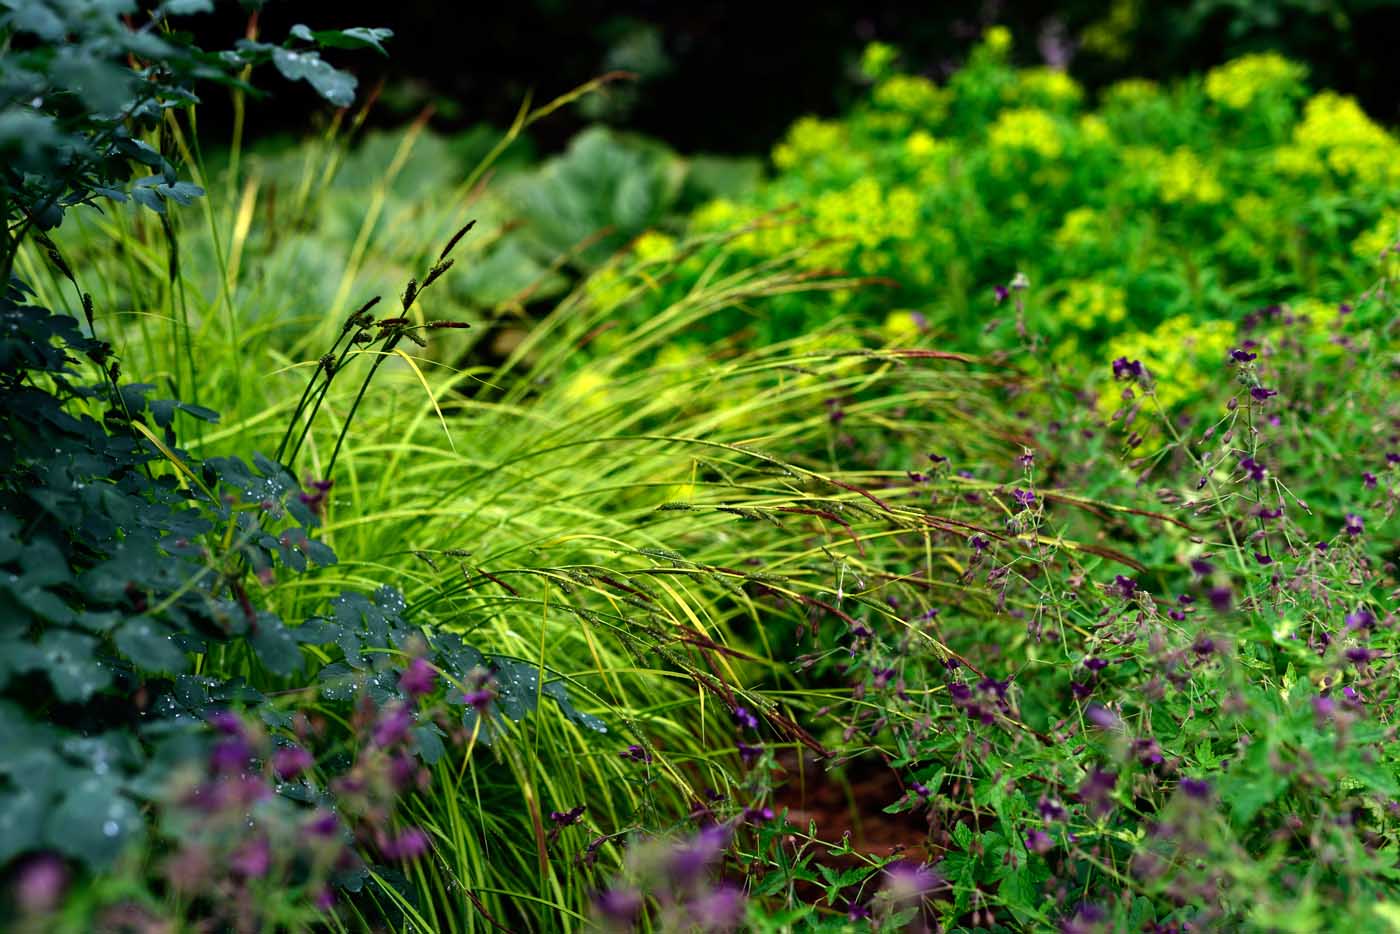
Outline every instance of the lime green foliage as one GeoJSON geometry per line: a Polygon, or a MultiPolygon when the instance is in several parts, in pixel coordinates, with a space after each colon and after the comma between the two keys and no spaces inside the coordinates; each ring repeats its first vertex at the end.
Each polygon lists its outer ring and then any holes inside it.
{"type": "MultiPolygon", "coordinates": [[[[1035,287],[1024,316],[1030,332],[1053,344],[1055,359],[1103,371],[1111,357],[1132,348],[1169,369],[1180,388],[1162,396],[1173,405],[1202,387],[1200,372],[1217,364],[1243,313],[1255,306],[1310,299],[1336,303],[1364,287],[1377,270],[1355,260],[1356,250],[1374,259],[1390,243],[1400,169],[1400,141],[1369,119],[1351,99],[1328,91],[1308,96],[1304,68],[1273,53],[1250,55],[1168,88],[1136,79],[1107,88],[1096,107],[1070,76],[1045,68],[1015,69],[1005,61],[1010,37],[995,28],[946,85],[892,71],[893,54],[876,47],[866,55],[869,95],[841,120],[800,119],[771,153],[776,175],[750,198],[716,200],[695,213],[692,223],[699,232],[756,228],[733,241],[735,264],[801,250],[803,264],[877,278],[882,286],[817,302],[805,298],[771,304],[760,339],[835,319],[883,320],[891,303],[921,313],[934,341],[1002,349],[1022,343],[991,291],[1020,271],[1035,287]]],[[[715,321],[716,332],[736,326],[733,317],[715,321]]]]}

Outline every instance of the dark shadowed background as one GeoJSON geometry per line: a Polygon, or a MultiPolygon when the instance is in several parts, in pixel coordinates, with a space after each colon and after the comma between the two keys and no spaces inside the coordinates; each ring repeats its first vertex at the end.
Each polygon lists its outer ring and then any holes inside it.
{"type": "MultiPolygon", "coordinates": [[[[1061,61],[1090,88],[1126,75],[1157,78],[1203,70],[1242,52],[1273,48],[1310,65],[1313,83],[1358,95],[1371,113],[1387,123],[1400,122],[1395,42],[1400,38],[1400,0],[1199,0],[1175,3],[1020,0],[1000,3],[827,2],[795,3],[518,0],[512,3],[364,2],[270,0],[258,14],[257,27],[265,41],[280,42],[294,23],[307,22],[317,27],[382,26],[395,30],[388,59],[357,51],[329,56],[359,76],[363,91],[384,82],[372,121],[394,124],[432,104],[435,124],[445,130],[481,122],[507,124],[529,91],[541,102],[608,70],[628,70],[638,78],[536,128],[536,142],[545,150],[556,149],[585,123],[603,120],[664,139],[680,151],[763,152],[800,113],[836,114],[852,87],[852,70],[862,47],[873,38],[898,45],[908,66],[936,78],[953,68],[986,24],[1007,24],[1016,36],[1016,57],[1023,62],[1061,61]]],[[[249,127],[256,133],[302,130],[313,93],[303,85],[280,90],[274,100],[255,107],[249,127]]],[[[250,15],[240,3],[223,2],[215,17],[197,17],[201,38],[217,49],[245,31],[250,15]]],[[[217,114],[208,114],[205,126],[227,125],[217,114]]]]}

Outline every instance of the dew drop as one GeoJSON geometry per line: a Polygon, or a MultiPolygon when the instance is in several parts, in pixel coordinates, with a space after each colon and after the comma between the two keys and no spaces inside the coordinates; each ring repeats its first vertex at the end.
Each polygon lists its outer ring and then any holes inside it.
{"type": "Polygon", "coordinates": [[[120,830],[120,826],[116,820],[108,820],[103,824],[102,829],[103,834],[108,837],[116,837],[120,830]]]}

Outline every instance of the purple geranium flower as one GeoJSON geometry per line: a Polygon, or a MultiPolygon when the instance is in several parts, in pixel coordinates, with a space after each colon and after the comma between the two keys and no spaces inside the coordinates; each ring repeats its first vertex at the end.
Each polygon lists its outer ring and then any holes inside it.
{"type": "Polygon", "coordinates": [[[289,780],[299,775],[314,764],[314,760],[311,754],[303,748],[296,746],[286,746],[275,750],[273,757],[273,766],[279,777],[285,780],[289,780]]]}
{"type": "Polygon", "coordinates": [[[1112,362],[1113,379],[1121,381],[1141,378],[1144,372],[1141,362],[1136,360],[1130,361],[1125,357],[1119,357],[1112,362]]]}
{"type": "Polygon", "coordinates": [[[437,673],[431,664],[422,658],[414,658],[399,677],[399,687],[411,698],[416,698],[424,696],[432,691],[436,681],[437,673]]]}

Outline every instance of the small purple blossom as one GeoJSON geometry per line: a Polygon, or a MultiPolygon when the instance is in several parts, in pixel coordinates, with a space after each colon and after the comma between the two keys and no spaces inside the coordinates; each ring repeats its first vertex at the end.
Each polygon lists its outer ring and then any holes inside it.
{"type": "Polygon", "coordinates": [[[235,874],[244,878],[260,878],[266,875],[271,865],[271,850],[267,837],[259,836],[245,842],[230,856],[230,868],[235,874]]]}
{"type": "Polygon", "coordinates": [[[1344,621],[1347,627],[1351,630],[1372,628],[1376,622],[1376,617],[1366,606],[1359,606],[1355,611],[1346,615],[1344,621]]]}
{"type": "Polygon", "coordinates": [[[234,737],[222,740],[216,743],[211,751],[209,763],[211,771],[218,773],[236,773],[245,770],[252,756],[252,749],[244,739],[234,737]]]}
{"type": "Polygon", "coordinates": [[[1255,401],[1263,402],[1278,395],[1278,391],[1265,388],[1261,386],[1251,387],[1250,394],[1255,401]]]}
{"type": "Polygon", "coordinates": [[[1246,350],[1237,348],[1230,351],[1230,360],[1235,363],[1245,363],[1253,361],[1257,358],[1257,354],[1246,350]]]}
{"type": "Polygon", "coordinates": [[[276,750],[273,755],[273,765],[277,775],[286,781],[294,778],[313,766],[315,760],[308,751],[298,746],[285,746],[276,750]]]}
{"type": "Polygon", "coordinates": [[[1089,774],[1079,788],[1078,793],[1080,800],[1087,805],[1096,816],[1104,816],[1112,810],[1111,796],[1118,779],[1118,774],[1101,769],[1094,769],[1089,774]]]}
{"type": "Polygon", "coordinates": [[[1251,457],[1245,457],[1240,462],[1241,468],[1245,470],[1248,479],[1255,482],[1260,482],[1266,479],[1268,471],[1266,467],[1251,457]]]}
{"type": "Polygon", "coordinates": [[[652,761],[652,756],[645,748],[638,744],[631,744],[620,754],[621,758],[638,763],[647,764],[652,761]]]}
{"type": "Polygon", "coordinates": [[[1101,729],[1108,730],[1115,729],[1121,722],[1116,714],[1099,704],[1090,704],[1085,711],[1086,718],[1094,725],[1101,729]]]}
{"type": "Polygon", "coordinates": [[[926,865],[909,861],[901,861],[889,865],[884,868],[885,879],[883,891],[890,900],[897,904],[907,904],[920,901],[928,895],[941,881],[938,875],[926,865]]]}
{"type": "Polygon", "coordinates": [[[381,848],[386,858],[407,862],[414,861],[426,853],[429,848],[429,838],[421,828],[411,827],[402,831],[396,836],[386,841],[381,848]]]}
{"type": "Polygon", "coordinates": [[[734,708],[733,713],[736,722],[742,727],[752,730],[757,730],[759,726],[757,718],[748,710],[744,706],[734,708]]]}
{"type": "Polygon", "coordinates": [[[14,898],[16,906],[25,914],[34,915],[46,913],[58,907],[68,886],[69,874],[65,863],[54,854],[46,853],[35,856],[27,861],[17,873],[14,884],[14,898]]]}
{"type": "Polygon", "coordinates": [[[607,920],[630,926],[634,923],[642,908],[643,903],[642,896],[635,889],[627,888],[603,890],[594,898],[594,907],[598,914],[607,920]]]}
{"type": "Polygon", "coordinates": [[[384,713],[376,724],[372,736],[373,744],[380,747],[394,746],[406,739],[413,720],[412,712],[404,705],[398,703],[384,713]]]}
{"type": "Polygon", "coordinates": [[[1202,800],[1208,797],[1210,793],[1210,787],[1209,783],[1203,780],[1189,777],[1183,777],[1179,784],[1179,788],[1184,794],[1193,799],[1202,800]]]}
{"type": "Polygon", "coordinates": [[[431,692],[436,682],[437,673],[431,664],[422,658],[414,658],[399,677],[399,687],[411,698],[419,698],[431,692]]]}
{"type": "Polygon", "coordinates": [[[1054,846],[1053,838],[1042,829],[1033,829],[1026,834],[1025,845],[1029,851],[1042,855],[1050,851],[1054,846]]]}
{"type": "Polygon", "coordinates": [[[1112,362],[1113,379],[1120,381],[1141,379],[1144,371],[1143,366],[1140,361],[1135,360],[1131,361],[1124,357],[1119,357],[1112,362]]]}
{"type": "Polygon", "coordinates": [[[1365,527],[1363,518],[1355,513],[1347,513],[1345,517],[1344,531],[1348,535],[1354,537],[1361,535],[1364,531],[1365,527]]]}
{"type": "Polygon", "coordinates": [[[700,894],[689,902],[688,913],[693,922],[702,930],[712,931],[733,929],[743,921],[745,914],[745,899],[741,890],[736,886],[727,883],[700,894]]]}

